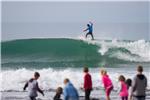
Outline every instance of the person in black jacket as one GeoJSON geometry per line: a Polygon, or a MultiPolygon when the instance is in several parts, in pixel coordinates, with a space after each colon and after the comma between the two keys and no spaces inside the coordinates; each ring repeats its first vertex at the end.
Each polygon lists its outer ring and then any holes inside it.
{"type": "Polygon", "coordinates": [[[56,90],[56,94],[53,99],[54,100],[62,100],[61,97],[61,93],[62,95],[63,89],[60,87],[59,86],[56,90]]]}

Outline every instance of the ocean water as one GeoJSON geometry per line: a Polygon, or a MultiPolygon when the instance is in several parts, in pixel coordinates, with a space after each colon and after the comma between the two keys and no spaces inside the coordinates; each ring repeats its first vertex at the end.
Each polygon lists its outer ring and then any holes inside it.
{"type": "Polygon", "coordinates": [[[92,76],[93,84],[93,88],[103,90],[103,86],[101,82],[101,77],[99,71],[101,68],[105,68],[108,72],[109,75],[113,82],[116,90],[117,88],[118,80],[118,76],[122,74],[127,78],[133,78],[136,73],[136,69],[137,65],[142,65],[144,68],[144,73],[147,77],[149,83],[150,81],[150,42],[143,40],[132,41],[110,40],[94,40],[96,41],[86,40],[80,36],[79,39],[66,39],[62,38],[52,39],[22,39],[18,40],[6,41],[2,42],[1,47],[1,54],[2,58],[1,63],[1,67],[2,69],[0,75],[0,91],[21,91],[26,81],[27,81],[32,77],[34,72],[36,71],[40,72],[41,76],[39,80],[40,87],[45,90],[50,90],[55,89],[59,86],[63,86],[63,79],[68,78],[72,81],[78,90],[83,84],[83,74],[82,70],[84,66],[88,66],[90,68],[90,72],[92,76]]]}

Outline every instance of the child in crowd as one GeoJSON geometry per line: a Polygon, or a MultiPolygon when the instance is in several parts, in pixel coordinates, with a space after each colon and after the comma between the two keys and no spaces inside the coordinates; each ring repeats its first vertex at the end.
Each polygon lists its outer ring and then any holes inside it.
{"type": "Polygon", "coordinates": [[[102,78],[102,82],[104,86],[105,90],[106,98],[106,100],[110,100],[110,94],[113,89],[113,85],[111,80],[107,74],[107,71],[102,69],[101,71],[100,69],[100,71],[102,78]]]}
{"type": "Polygon", "coordinates": [[[125,82],[125,78],[122,74],[121,76],[120,74],[119,79],[120,84],[119,87],[120,85],[119,90],[119,94],[121,98],[121,100],[128,100],[128,88],[125,82]]]}
{"type": "Polygon", "coordinates": [[[30,100],[36,100],[37,95],[38,97],[37,91],[40,92],[44,97],[44,95],[43,91],[39,88],[37,80],[39,79],[40,75],[38,72],[35,72],[34,75],[34,77],[29,80],[25,85],[23,89],[26,90],[27,86],[28,88],[28,95],[30,100]]]}
{"type": "Polygon", "coordinates": [[[54,100],[62,100],[61,97],[61,93],[62,95],[63,89],[60,87],[59,86],[56,90],[56,94],[53,99],[54,100]]]}
{"type": "Polygon", "coordinates": [[[84,84],[83,88],[84,86],[85,96],[85,100],[90,100],[90,96],[92,89],[92,78],[90,74],[89,75],[89,71],[87,67],[86,67],[83,69],[84,75],[85,73],[84,78],[84,84]]]}
{"type": "Polygon", "coordinates": [[[131,88],[132,84],[132,80],[130,78],[126,80],[126,82],[128,90],[128,100],[131,100],[132,97],[131,92],[132,86],[131,88]]]}
{"type": "Polygon", "coordinates": [[[147,78],[143,73],[143,67],[142,66],[138,66],[137,69],[137,73],[135,77],[133,78],[132,85],[132,92],[131,90],[133,100],[145,100],[146,96],[146,92],[147,82],[147,78]]]}
{"type": "Polygon", "coordinates": [[[76,89],[70,81],[70,80],[66,78],[64,81],[65,86],[63,92],[64,96],[64,100],[79,100],[79,96],[77,90],[76,89]]]}

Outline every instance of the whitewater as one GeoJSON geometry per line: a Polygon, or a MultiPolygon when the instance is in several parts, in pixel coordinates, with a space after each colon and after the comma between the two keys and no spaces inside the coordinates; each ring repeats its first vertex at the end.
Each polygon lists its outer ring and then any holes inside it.
{"type": "MultiPolygon", "coordinates": [[[[96,40],[94,41],[82,39],[24,39],[22,40],[18,40],[8,41],[2,42],[2,57],[0,79],[0,91],[4,93],[5,92],[10,93],[8,92],[13,92],[15,95],[15,92],[23,93],[23,87],[26,81],[27,81],[32,77],[34,72],[38,71],[41,75],[40,79],[38,80],[40,87],[46,91],[50,91],[54,90],[59,86],[64,87],[63,82],[64,78],[69,78],[78,90],[81,95],[85,95],[80,89],[83,85],[83,75],[84,75],[82,71],[84,66],[88,66],[90,68],[90,72],[92,76],[94,91],[98,91],[98,93],[104,94],[104,92],[100,74],[99,71],[102,68],[106,69],[109,75],[113,82],[116,91],[118,88],[118,79],[119,75],[123,75],[127,78],[133,78],[136,74],[136,67],[141,64],[144,68],[144,73],[147,77],[150,83],[150,69],[149,63],[150,65],[150,42],[143,40],[132,41],[110,40],[96,40]]],[[[22,97],[24,98],[25,93],[22,97]]],[[[42,100],[47,100],[46,98],[42,100]]],[[[150,86],[147,87],[150,89],[150,86]]]]}

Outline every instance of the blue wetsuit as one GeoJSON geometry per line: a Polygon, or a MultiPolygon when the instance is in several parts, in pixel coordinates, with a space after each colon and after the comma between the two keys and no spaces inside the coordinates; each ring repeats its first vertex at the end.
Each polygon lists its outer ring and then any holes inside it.
{"type": "Polygon", "coordinates": [[[93,33],[93,24],[91,22],[89,25],[88,23],[88,28],[86,30],[90,31],[86,34],[86,39],[88,35],[91,35],[92,39],[93,40],[94,40],[93,33]]]}

